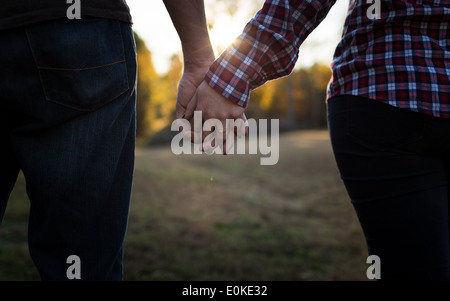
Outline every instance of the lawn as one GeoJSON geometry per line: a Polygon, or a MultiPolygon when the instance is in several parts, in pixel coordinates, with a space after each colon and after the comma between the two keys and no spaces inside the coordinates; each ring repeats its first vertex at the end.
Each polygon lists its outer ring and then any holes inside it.
{"type": "MultiPolygon", "coordinates": [[[[168,146],[147,148],[139,147],[136,152],[136,166],[129,225],[124,250],[125,280],[133,281],[220,280],[228,281],[251,280],[289,280],[298,281],[331,280],[366,280],[367,252],[362,232],[339,175],[334,161],[327,130],[287,132],[281,136],[279,162],[272,166],[260,166],[261,155],[174,155],[168,146]]],[[[29,256],[26,241],[29,203],[25,191],[25,182],[21,175],[12,194],[0,232],[0,280],[39,280],[38,275],[29,256]]]]}

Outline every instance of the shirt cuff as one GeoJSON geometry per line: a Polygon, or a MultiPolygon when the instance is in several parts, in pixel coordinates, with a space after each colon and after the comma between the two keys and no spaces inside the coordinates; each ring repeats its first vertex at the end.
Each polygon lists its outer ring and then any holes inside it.
{"type": "Polygon", "coordinates": [[[233,59],[232,51],[226,54],[224,53],[225,57],[221,56],[212,64],[204,78],[205,82],[217,92],[232,102],[244,108],[246,108],[248,104],[251,90],[249,82],[250,80],[248,76],[240,69],[231,63],[233,59]]]}

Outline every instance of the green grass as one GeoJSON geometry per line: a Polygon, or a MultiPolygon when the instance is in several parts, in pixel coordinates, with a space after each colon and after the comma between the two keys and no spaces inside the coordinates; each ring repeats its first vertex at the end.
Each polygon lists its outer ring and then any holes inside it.
{"type": "MultiPolygon", "coordinates": [[[[235,155],[229,156],[211,155],[173,155],[169,146],[153,148],[138,148],[137,152],[135,176],[129,224],[124,250],[125,280],[256,280],[366,280],[367,252],[362,232],[337,170],[326,131],[302,131],[284,134],[280,141],[280,160],[276,166],[260,166],[259,161],[261,155],[235,155]]],[[[0,232],[0,280],[39,280],[38,276],[28,254],[26,239],[28,203],[25,192],[25,183],[21,176],[12,194],[0,232]]]]}

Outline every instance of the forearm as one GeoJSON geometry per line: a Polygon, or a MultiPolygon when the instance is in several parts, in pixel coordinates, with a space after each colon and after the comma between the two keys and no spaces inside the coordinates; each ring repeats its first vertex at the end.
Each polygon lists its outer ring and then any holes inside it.
{"type": "Polygon", "coordinates": [[[163,0],[166,8],[171,18],[173,24],[179,36],[182,46],[185,67],[189,68],[192,67],[194,68],[200,66],[211,63],[214,58],[214,54],[209,37],[203,0],[191,0],[187,1],[173,0],[163,0]]]}
{"type": "Polygon", "coordinates": [[[325,17],[336,0],[266,0],[264,6],[252,20],[248,23],[243,32],[227,50],[223,52],[209,70],[205,79],[212,88],[233,102],[243,107],[247,107],[250,91],[262,85],[267,81],[278,78],[289,74],[293,69],[298,58],[299,47],[306,38],[325,17]]]}

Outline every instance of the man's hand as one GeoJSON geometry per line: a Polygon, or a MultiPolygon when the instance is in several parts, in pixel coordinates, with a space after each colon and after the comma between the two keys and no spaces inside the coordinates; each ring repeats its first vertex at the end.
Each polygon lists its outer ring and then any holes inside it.
{"type": "MultiPolygon", "coordinates": [[[[224,154],[230,149],[234,142],[234,130],[240,135],[245,134],[245,125],[246,119],[244,113],[244,108],[234,104],[216,92],[208,85],[203,80],[205,74],[214,60],[214,53],[209,38],[204,6],[203,0],[196,0],[184,1],[181,6],[179,0],[163,0],[169,14],[180,38],[182,46],[184,61],[184,72],[178,88],[177,103],[176,108],[177,118],[182,118],[193,121],[194,111],[202,111],[203,119],[199,124],[195,124],[194,131],[202,132],[203,120],[217,119],[220,124],[216,124],[215,128],[219,129],[220,136],[212,142],[213,148],[220,146],[224,154]],[[239,118],[243,120],[241,128],[225,132],[227,119],[235,120],[239,118]]],[[[211,142],[211,131],[204,131],[200,141],[192,141],[206,144],[207,142],[211,142]]],[[[186,132],[192,137],[196,137],[193,132],[186,132]]]]}
{"type": "Polygon", "coordinates": [[[246,135],[247,125],[247,120],[244,113],[245,109],[242,107],[233,103],[210,87],[204,80],[198,88],[194,96],[189,103],[186,109],[184,118],[191,121],[191,141],[198,143],[202,143],[202,149],[209,154],[214,148],[218,147],[222,148],[222,153],[227,155],[234,144],[234,135],[236,132],[238,136],[246,135]],[[214,131],[203,131],[204,122],[217,121],[217,124],[209,124],[209,128],[214,128],[214,131]],[[195,111],[202,111],[202,122],[194,122],[194,115],[195,111]],[[230,125],[227,126],[227,120],[233,121],[240,120],[238,128],[230,128],[230,125]]]}
{"type": "Polygon", "coordinates": [[[214,60],[213,56],[209,57],[211,58],[206,58],[204,62],[199,63],[195,66],[185,66],[184,72],[182,77],[179,83],[178,90],[176,105],[176,118],[184,118],[189,103],[193,98],[198,87],[201,83],[208,69],[214,60]]]}

